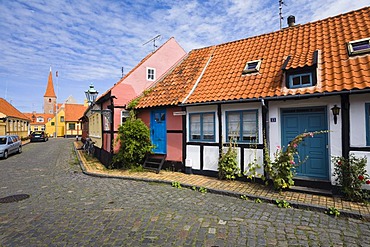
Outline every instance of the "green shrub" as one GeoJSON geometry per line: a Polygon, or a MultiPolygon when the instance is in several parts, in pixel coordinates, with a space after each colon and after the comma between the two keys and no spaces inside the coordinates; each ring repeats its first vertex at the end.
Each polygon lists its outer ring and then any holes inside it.
{"type": "Polygon", "coordinates": [[[120,168],[122,167],[130,169],[141,165],[144,161],[145,155],[150,152],[153,147],[150,141],[150,133],[149,129],[141,119],[137,119],[132,111],[131,112],[130,117],[119,127],[117,140],[118,140],[120,144],[120,148],[117,154],[114,155],[113,160],[112,168],[120,168]]]}
{"type": "Polygon", "coordinates": [[[366,172],[367,157],[357,158],[352,153],[348,159],[341,157],[333,157],[332,161],[334,165],[334,171],[333,175],[336,176],[336,182],[341,186],[341,190],[344,195],[346,199],[353,201],[358,201],[362,202],[369,198],[368,192],[361,189],[362,185],[366,184],[370,184],[370,180],[369,176],[366,172]]]}
{"type": "Polygon", "coordinates": [[[218,173],[219,179],[235,180],[236,176],[240,176],[240,169],[238,168],[237,161],[237,153],[235,148],[235,144],[232,143],[234,142],[230,142],[230,144],[228,148],[226,153],[222,152],[221,151],[221,156],[218,163],[218,173]]]}

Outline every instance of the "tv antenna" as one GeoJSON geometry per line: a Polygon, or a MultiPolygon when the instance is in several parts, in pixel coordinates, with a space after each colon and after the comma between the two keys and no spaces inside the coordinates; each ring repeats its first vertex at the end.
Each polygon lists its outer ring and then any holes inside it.
{"type": "Polygon", "coordinates": [[[151,42],[153,42],[153,52],[155,52],[158,46],[156,44],[156,40],[160,40],[161,35],[159,33],[158,35],[144,43],[143,46],[151,42]]]}
{"type": "Polygon", "coordinates": [[[284,5],[284,0],[279,0],[279,15],[280,25],[280,29],[282,29],[282,21],[284,18],[282,12],[283,5],[287,6],[286,5],[285,3],[284,5]]]}

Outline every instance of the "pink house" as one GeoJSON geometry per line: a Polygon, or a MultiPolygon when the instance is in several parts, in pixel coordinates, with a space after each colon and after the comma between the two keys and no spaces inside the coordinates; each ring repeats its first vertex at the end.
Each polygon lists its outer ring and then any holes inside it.
{"type": "Polygon", "coordinates": [[[106,92],[97,99],[96,104],[100,106],[101,109],[110,109],[112,114],[102,114],[102,138],[101,147],[97,147],[99,150],[96,154],[102,163],[106,166],[110,164],[114,153],[119,148],[114,143],[120,125],[124,122],[127,115],[126,105],[133,99],[141,94],[146,89],[158,81],[184,58],[186,54],[185,50],[178,44],[173,36],[155,51],[149,54],[125,76],[106,92]]]}

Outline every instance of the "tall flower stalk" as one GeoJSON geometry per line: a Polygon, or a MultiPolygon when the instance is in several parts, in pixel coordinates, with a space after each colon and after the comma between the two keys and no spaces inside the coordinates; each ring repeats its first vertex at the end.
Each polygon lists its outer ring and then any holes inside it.
{"type": "Polygon", "coordinates": [[[274,185],[275,189],[280,190],[294,185],[294,181],[293,178],[295,174],[297,167],[306,161],[308,158],[306,156],[304,160],[300,160],[298,149],[299,144],[306,138],[312,138],[318,134],[324,134],[329,131],[317,131],[313,132],[306,132],[301,134],[297,136],[288,144],[286,148],[282,147],[278,147],[277,151],[274,154],[274,159],[272,160],[270,159],[269,150],[265,144],[265,153],[266,161],[265,170],[268,176],[272,181],[274,185]],[[298,157],[298,163],[295,162],[295,157],[298,157]]]}

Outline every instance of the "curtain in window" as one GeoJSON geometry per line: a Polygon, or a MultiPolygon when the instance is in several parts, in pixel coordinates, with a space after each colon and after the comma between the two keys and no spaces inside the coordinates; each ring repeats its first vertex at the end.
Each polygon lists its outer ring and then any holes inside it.
{"type": "Polygon", "coordinates": [[[192,139],[200,139],[200,114],[192,114],[194,115],[190,115],[190,126],[191,134],[190,132],[191,138],[192,139]]]}
{"type": "Polygon", "coordinates": [[[213,140],[214,138],[214,115],[212,114],[203,114],[203,139],[208,140],[213,140]]]}

